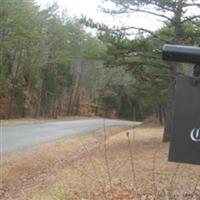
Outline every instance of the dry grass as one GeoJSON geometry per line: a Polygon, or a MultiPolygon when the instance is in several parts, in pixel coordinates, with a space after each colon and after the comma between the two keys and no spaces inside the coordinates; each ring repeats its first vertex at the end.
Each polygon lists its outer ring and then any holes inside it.
{"type": "Polygon", "coordinates": [[[34,149],[22,156],[21,154],[5,159],[3,164],[4,176],[4,200],[13,199],[52,200],[71,200],[76,199],[99,200],[116,199],[121,200],[136,199],[140,200],[151,199],[171,200],[178,199],[191,199],[195,200],[200,199],[200,167],[190,165],[171,163],[167,162],[168,148],[168,144],[161,143],[161,140],[163,128],[156,125],[146,125],[133,130],[123,131],[118,134],[112,134],[120,131],[118,129],[100,130],[95,133],[50,144],[34,149]]]}
{"type": "MultiPolygon", "coordinates": [[[[25,151],[23,151],[13,155],[3,157],[3,161],[0,166],[1,168],[1,175],[3,179],[3,183],[0,187],[0,199],[12,200],[17,199],[21,200],[24,199],[30,199],[31,194],[48,186],[50,183],[55,182],[55,179],[61,170],[65,169],[65,167],[74,162],[85,156],[87,156],[82,147],[79,141],[84,141],[90,148],[90,152],[96,149],[102,137],[102,128],[94,132],[74,137],[70,137],[51,143],[45,144],[41,146],[37,146],[25,151]]],[[[109,127],[108,131],[111,135],[117,132],[128,128],[126,127],[117,126],[115,127],[109,127]]]]}

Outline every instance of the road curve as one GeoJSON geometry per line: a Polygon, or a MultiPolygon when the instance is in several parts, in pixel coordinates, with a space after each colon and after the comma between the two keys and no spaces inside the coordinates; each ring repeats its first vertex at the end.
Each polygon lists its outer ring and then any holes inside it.
{"type": "MultiPolygon", "coordinates": [[[[104,119],[86,119],[88,120],[65,121],[48,122],[44,123],[19,125],[5,126],[1,127],[1,131],[0,144],[1,154],[3,155],[14,152],[40,144],[55,140],[64,137],[83,133],[97,129],[103,127],[104,123],[104,119]]],[[[122,125],[133,125],[133,122],[127,121],[117,120],[113,120],[105,119],[105,126],[122,125]]],[[[136,126],[139,122],[134,122],[136,126]]]]}

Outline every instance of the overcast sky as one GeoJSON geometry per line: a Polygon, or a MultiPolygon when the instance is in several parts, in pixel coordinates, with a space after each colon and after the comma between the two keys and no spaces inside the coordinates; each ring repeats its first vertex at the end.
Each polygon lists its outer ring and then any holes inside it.
{"type": "Polygon", "coordinates": [[[153,30],[155,30],[159,27],[160,27],[162,23],[156,18],[152,16],[152,17],[148,16],[144,14],[136,14],[133,16],[125,17],[121,17],[123,16],[113,18],[113,17],[100,11],[100,6],[105,7],[110,7],[113,5],[103,3],[103,0],[37,0],[35,1],[43,7],[45,7],[52,4],[53,2],[57,2],[61,10],[66,9],[67,9],[69,15],[71,16],[75,16],[80,17],[81,15],[82,14],[86,16],[94,19],[94,21],[98,22],[102,22],[106,24],[113,25],[122,24],[131,26],[135,26],[139,27],[146,28],[153,30]]]}

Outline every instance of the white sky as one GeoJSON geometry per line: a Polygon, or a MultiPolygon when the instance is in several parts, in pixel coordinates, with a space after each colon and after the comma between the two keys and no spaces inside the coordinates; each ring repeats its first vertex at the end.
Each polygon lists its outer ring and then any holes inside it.
{"type": "Polygon", "coordinates": [[[150,17],[144,14],[134,14],[133,16],[125,17],[120,16],[116,17],[113,17],[100,11],[100,7],[99,6],[105,7],[109,7],[113,6],[111,4],[107,4],[105,5],[102,0],[35,0],[37,3],[43,7],[50,5],[54,2],[58,2],[57,3],[61,9],[61,10],[66,9],[67,9],[69,16],[75,16],[80,17],[81,15],[82,14],[88,17],[93,19],[96,22],[102,22],[108,25],[112,26],[116,25],[123,24],[127,26],[135,26],[145,28],[152,30],[155,30],[161,26],[163,24],[155,17],[150,17]]]}

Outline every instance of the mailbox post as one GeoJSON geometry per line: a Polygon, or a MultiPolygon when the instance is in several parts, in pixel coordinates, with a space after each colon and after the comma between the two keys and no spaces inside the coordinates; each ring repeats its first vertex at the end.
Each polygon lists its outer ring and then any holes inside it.
{"type": "Polygon", "coordinates": [[[164,45],[162,56],[163,60],[178,62],[189,63],[194,64],[193,71],[193,76],[177,76],[176,81],[175,102],[174,106],[174,110],[173,129],[170,146],[169,155],[169,161],[194,164],[200,165],[200,48],[196,47],[176,45],[164,45]]]}

